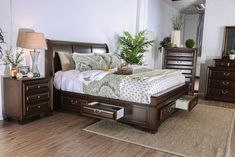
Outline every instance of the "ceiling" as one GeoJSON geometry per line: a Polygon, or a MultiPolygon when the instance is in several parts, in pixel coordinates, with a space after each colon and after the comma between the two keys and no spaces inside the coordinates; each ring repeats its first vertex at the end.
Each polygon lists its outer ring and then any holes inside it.
{"type": "Polygon", "coordinates": [[[168,0],[162,0],[166,2],[181,12],[187,14],[199,14],[204,13],[204,10],[200,10],[196,9],[195,5],[196,7],[199,4],[205,4],[206,2],[206,0],[180,0],[176,1],[168,0]]]}

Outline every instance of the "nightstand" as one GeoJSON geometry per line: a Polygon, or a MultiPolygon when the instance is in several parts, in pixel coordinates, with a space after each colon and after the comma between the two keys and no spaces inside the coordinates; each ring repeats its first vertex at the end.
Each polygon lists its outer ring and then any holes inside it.
{"type": "Polygon", "coordinates": [[[51,115],[52,113],[52,89],[53,91],[52,84],[52,79],[49,77],[40,77],[38,78],[24,78],[20,79],[8,78],[4,78],[4,117],[7,119],[12,119],[16,120],[22,124],[26,122],[31,118],[35,116],[44,115],[51,115]]]}

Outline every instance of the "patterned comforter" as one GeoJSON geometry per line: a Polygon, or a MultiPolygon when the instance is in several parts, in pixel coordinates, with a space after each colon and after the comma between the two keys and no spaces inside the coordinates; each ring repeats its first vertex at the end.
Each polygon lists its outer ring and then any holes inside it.
{"type": "MultiPolygon", "coordinates": [[[[134,69],[134,70],[132,75],[117,75],[110,72],[99,71],[95,71],[89,75],[85,75],[81,73],[76,75],[76,77],[70,77],[71,79],[66,78],[67,74],[63,74],[63,77],[57,78],[62,75],[56,74],[54,84],[56,88],[66,91],[74,92],[83,93],[95,96],[99,96],[111,98],[124,100],[134,102],[149,104],[151,103],[151,96],[156,94],[179,86],[185,83],[185,78],[179,71],[173,70],[154,70],[143,67],[134,69]],[[81,91],[80,92],[74,88],[79,82],[81,91]],[[69,84],[66,86],[70,86],[73,88],[63,87],[63,84],[69,84]]],[[[74,74],[79,72],[73,71],[75,72],[69,72],[74,74]]]]}

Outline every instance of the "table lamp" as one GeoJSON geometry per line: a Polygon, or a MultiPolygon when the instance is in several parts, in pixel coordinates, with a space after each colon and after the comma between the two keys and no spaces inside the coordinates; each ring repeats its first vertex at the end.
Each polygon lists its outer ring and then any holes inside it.
{"type": "Polygon", "coordinates": [[[25,32],[24,34],[24,38],[21,44],[21,47],[24,48],[29,49],[33,49],[33,51],[30,51],[30,53],[32,60],[32,67],[31,71],[34,75],[34,77],[40,77],[40,75],[37,62],[40,51],[35,51],[38,50],[47,49],[47,47],[44,35],[43,33],[33,32],[25,32]]]}

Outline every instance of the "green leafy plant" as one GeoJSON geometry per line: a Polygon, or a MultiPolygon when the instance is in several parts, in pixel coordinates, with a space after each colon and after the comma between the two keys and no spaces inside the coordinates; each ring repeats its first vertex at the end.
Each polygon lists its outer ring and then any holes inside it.
{"type": "Polygon", "coordinates": [[[178,14],[174,16],[173,15],[172,20],[173,30],[179,30],[177,31],[181,30],[184,22],[184,15],[182,14],[178,14]]]}
{"type": "Polygon", "coordinates": [[[143,63],[143,57],[144,51],[145,53],[148,47],[153,46],[154,40],[150,40],[146,38],[146,36],[147,30],[142,30],[144,31],[141,31],[134,36],[133,36],[128,32],[124,31],[122,36],[119,36],[118,41],[120,45],[121,51],[120,57],[128,64],[134,65],[132,64],[142,65],[143,63]]]}
{"type": "Polygon", "coordinates": [[[15,53],[12,52],[12,50],[7,50],[9,51],[5,51],[5,53],[2,53],[1,58],[1,62],[4,66],[5,65],[11,64],[12,68],[16,68],[23,60],[22,54],[23,56],[23,51],[18,51],[15,53]]]}
{"type": "Polygon", "coordinates": [[[235,50],[233,49],[229,51],[229,54],[235,55],[235,50]]]}
{"type": "Polygon", "coordinates": [[[193,39],[190,39],[186,40],[185,44],[187,48],[193,48],[195,45],[195,41],[193,39]]]}
{"type": "Polygon", "coordinates": [[[171,38],[172,37],[165,37],[160,43],[160,45],[159,49],[164,48],[171,48],[172,47],[171,38]]]}

